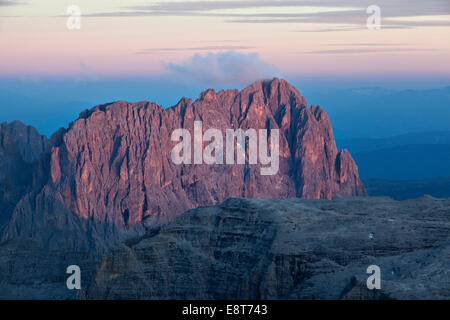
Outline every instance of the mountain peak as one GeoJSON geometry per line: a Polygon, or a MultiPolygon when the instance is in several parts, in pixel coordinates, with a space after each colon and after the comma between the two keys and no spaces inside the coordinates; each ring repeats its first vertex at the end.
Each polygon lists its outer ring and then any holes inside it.
{"type": "Polygon", "coordinates": [[[210,88],[204,91],[200,94],[200,100],[212,100],[216,98],[216,91],[214,89],[210,88]]]}
{"type": "MultiPolygon", "coordinates": [[[[80,118],[59,133],[43,166],[50,172],[49,176],[31,196],[21,203],[2,238],[9,239],[32,232],[46,246],[52,236],[41,230],[48,230],[53,220],[47,218],[53,214],[60,227],[79,231],[91,224],[97,225],[82,243],[89,243],[89,237],[114,241],[121,238],[124,232],[140,232],[145,228],[163,224],[188,210],[199,206],[215,204],[231,197],[260,198],[290,198],[294,197],[331,199],[336,197],[366,195],[364,187],[359,179],[356,165],[349,153],[337,150],[329,119],[320,107],[307,108],[306,101],[295,88],[282,78],[255,82],[241,90],[205,90],[194,103],[188,98],[181,99],[175,107],[164,109],[154,103],[146,102],[130,103],[122,101],[100,105],[81,113],[80,118]],[[194,121],[202,121],[203,132],[212,127],[223,133],[228,129],[279,130],[279,153],[277,171],[272,175],[261,175],[261,169],[268,166],[260,163],[228,164],[175,164],[170,156],[177,142],[170,139],[175,130],[182,128],[194,135],[194,121]],[[36,226],[30,227],[28,221],[36,221],[36,226]],[[38,201],[39,205],[30,204],[30,201],[38,201]]],[[[63,237],[57,241],[72,241],[63,237]]]]}

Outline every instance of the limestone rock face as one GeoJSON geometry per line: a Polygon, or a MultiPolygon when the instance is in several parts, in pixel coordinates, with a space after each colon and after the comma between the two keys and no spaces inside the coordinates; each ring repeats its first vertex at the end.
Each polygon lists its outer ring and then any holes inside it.
{"type": "Polygon", "coordinates": [[[425,197],[415,200],[399,202],[383,198],[345,198],[366,195],[365,190],[359,179],[357,166],[347,150],[337,151],[329,119],[321,107],[309,106],[298,91],[284,80],[259,81],[242,90],[204,91],[196,102],[184,98],[174,107],[166,109],[149,102],[129,103],[121,101],[99,106],[84,112],[66,129],[59,130],[48,140],[32,128],[16,122],[0,126],[0,298],[33,298],[42,299],[91,298],[231,299],[286,298],[307,299],[450,298],[449,201],[425,197]],[[193,133],[194,121],[202,120],[204,129],[280,129],[280,161],[278,174],[263,176],[260,164],[218,165],[175,165],[171,159],[171,150],[178,142],[170,141],[173,130],[184,128],[193,133]],[[365,285],[367,265],[377,264],[382,268],[383,289],[379,292],[367,291],[365,285]],[[66,267],[73,264],[80,265],[83,276],[82,291],[76,294],[66,288],[66,267]]]}
{"type": "Polygon", "coordinates": [[[358,177],[358,170],[348,151],[337,151],[329,119],[321,107],[308,107],[306,101],[295,88],[283,80],[276,79],[257,82],[242,90],[215,91],[209,88],[194,102],[184,97],[177,105],[167,109],[150,102],[129,103],[121,101],[98,106],[84,112],[66,129],[58,130],[48,142],[28,128],[27,134],[14,132],[15,140],[4,138],[4,146],[15,146],[25,161],[39,161],[34,170],[32,190],[13,200],[18,203],[11,207],[2,227],[1,240],[30,239],[37,241],[41,247],[51,249],[64,248],[100,255],[108,248],[119,242],[142,233],[148,228],[167,223],[187,210],[200,206],[213,205],[231,197],[260,198],[290,198],[294,197],[331,199],[338,197],[362,196],[367,193],[358,177]],[[172,149],[180,142],[170,140],[174,130],[184,128],[190,132],[192,150],[195,144],[194,121],[202,121],[202,130],[218,129],[225,139],[227,129],[267,130],[269,145],[272,140],[270,129],[279,129],[279,168],[275,175],[262,175],[260,158],[257,164],[248,164],[249,140],[245,164],[175,164],[171,158],[172,149]],[[30,148],[24,148],[18,139],[27,140],[30,148]]]}
{"type": "MultiPolygon", "coordinates": [[[[275,200],[232,198],[219,205],[190,210],[166,225],[148,230],[145,235],[127,241],[104,254],[103,259],[93,258],[90,251],[70,250],[68,243],[48,249],[41,246],[39,240],[15,239],[0,243],[0,299],[246,299],[450,299],[450,247],[449,230],[450,199],[436,199],[427,197],[399,202],[386,198],[360,198],[355,199],[316,200],[299,198],[275,200]],[[82,290],[78,292],[66,288],[66,268],[70,265],[79,265],[82,273],[82,290]],[[366,288],[367,267],[374,264],[381,268],[381,290],[371,291],[366,288]]],[[[65,233],[73,241],[77,232],[65,233]]]]}
{"type": "Polygon", "coordinates": [[[189,209],[202,205],[211,205],[232,197],[265,198],[283,198],[294,197],[331,199],[337,197],[365,195],[365,190],[358,177],[357,167],[347,151],[337,151],[329,119],[320,107],[307,107],[306,101],[295,88],[282,79],[257,82],[241,91],[233,90],[216,92],[210,89],[202,93],[196,102],[184,98],[175,106],[166,110],[152,103],[145,102],[135,103],[118,102],[93,108],[82,113],[53,147],[50,158],[49,179],[45,191],[62,203],[81,220],[100,223],[120,229],[140,229],[142,225],[149,226],[163,224],[189,209]],[[175,129],[185,128],[193,134],[195,120],[203,121],[203,132],[209,128],[217,128],[225,135],[225,129],[280,129],[280,166],[277,174],[263,176],[260,172],[261,165],[210,165],[206,164],[186,165],[175,165],[171,159],[171,150],[178,142],[171,142],[171,134],[175,129]]]}
{"type": "Polygon", "coordinates": [[[62,300],[79,298],[81,293],[77,290],[67,290],[66,281],[68,275],[66,272],[68,265],[78,265],[83,270],[82,277],[84,285],[90,282],[90,276],[94,267],[95,260],[87,254],[82,252],[71,252],[63,247],[56,250],[47,250],[38,245],[36,241],[21,239],[16,239],[0,243],[0,299],[55,299],[62,300]]]}
{"type": "Polygon", "coordinates": [[[44,136],[40,135],[34,127],[25,125],[19,121],[14,121],[10,123],[0,123],[0,147],[3,154],[7,154],[14,155],[21,158],[25,163],[32,163],[40,160],[48,144],[48,139],[44,136]]]}
{"type": "Polygon", "coordinates": [[[41,158],[48,144],[47,138],[39,134],[37,130],[30,126],[26,126],[19,121],[15,121],[10,123],[1,123],[0,126],[0,233],[8,222],[13,211],[20,198],[30,191],[33,179],[33,173],[36,169],[37,163],[41,158]]]}
{"type": "Polygon", "coordinates": [[[450,199],[442,200],[424,197],[419,199],[398,202],[388,198],[337,199],[332,201],[295,199],[273,200],[260,200],[237,198],[229,199],[217,206],[193,209],[158,229],[149,230],[146,235],[111,251],[98,267],[87,295],[90,299],[450,299],[450,246],[449,231],[450,199]],[[381,268],[381,290],[367,290],[367,268],[372,264],[381,268]]]}

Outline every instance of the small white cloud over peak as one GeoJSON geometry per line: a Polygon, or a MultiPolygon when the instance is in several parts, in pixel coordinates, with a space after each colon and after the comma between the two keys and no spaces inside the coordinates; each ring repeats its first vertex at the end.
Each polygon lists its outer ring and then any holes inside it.
{"type": "Polygon", "coordinates": [[[252,82],[258,80],[280,76],[279,71],[273,66],[261,60],[257,53],[251,53],[247,54],[234,51],[228,51],[227,52],[200,54],[195,54],[187,61],[181,64],[171,63],[165,63],[163,67],[168,71],[171,78],[175,78],[179,81],[197,82],[208,85],[222,85],[222,86],[247,84],[252,82]]]}

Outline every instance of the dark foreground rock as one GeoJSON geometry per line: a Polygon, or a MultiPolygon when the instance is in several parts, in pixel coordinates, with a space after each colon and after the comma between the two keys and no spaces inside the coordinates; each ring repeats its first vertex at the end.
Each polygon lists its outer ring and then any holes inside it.
{"type": "Polygon", "coordinates": [[[450,199],[442,200],[426,197],[399,202],[386,198],[341,199],[332,201],[291,199],[279,200],[254,200],[232,198],[217,206],[193,209],[167,225],[150,231],[142,238],[130,241],[109,253],[103,260],[87,293],[89,299],[117,299],[450,299],[450,199]],[[373,263],[381,268],[381,290],[369,291],[366,286],[366,268],[373,263]]]}
{"type": "Polygon", "coordinates": [[[63,246],[51,250],[43,248],[34,241],[21,239],[7,241],[0,245],[0,299],[31,299],[275,299],[450,299],[450,199],[442,200],[426,197],[399,202],[386,198],[367,198],[328,200],[287,199],[283,200],[251,200],[232,198],[217,206],[197,208],[186,213],[167,225],[148,231],[145,236],[128,241],[105,254],[102,260],[94,259],[89,251],[74,252],[63,246]],[[82,290],[68,290],[66,286],[66,267],[73,264],[81,266],[82,290]],[[366,268],[373,263],[381,268],[381,290],[369,291],[366,287],[366,268]]]}
{"type": "Polygon", "coordinates": [[[40,135],[37,130],[18,121],[8,123],[0,123],[0,234],[9,222],[12,214],[17,203],[26,193],[30,191],[33,179],[33,175],[42,156],[49,143],[45,136],[40,135]]]}

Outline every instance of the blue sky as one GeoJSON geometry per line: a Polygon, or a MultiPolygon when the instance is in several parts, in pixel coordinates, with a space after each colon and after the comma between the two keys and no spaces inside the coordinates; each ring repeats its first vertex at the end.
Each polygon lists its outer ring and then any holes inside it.
{"type": "MultiPolygon", "coordinates": [[[[336,107],[351,102],[343,99],[358,99],[358,94],[340,97],[339,90],[372,87],[380,87],[390,90],[443,88],[450,85],[450,4],[447,0],[421,1],[417,0],[377,1],[381,15],[381,29],[369,30],[365,22],[370,15],[366,11],[373,1],[357,0],[334,1],[330,0],[252,0],[190,1],[102,0],[96,1],[0,0],[0,121],[22,120],[48,135],[76,118],[80,111],[98,104],[118,100],[136,101],[147,100],[154,101],[166,107],[174,104],[183,96],[195,98],[206,88],[240,88],[262,78],[281,77],[295,84],[311,103],[322,105],[339,122],[332,124],[342,132],[348,132],[341,127],[354,126],[353,135],[361,125],[342,120],[336,107]],[[67,8],[74,4],[80,8],[80,29],[67,29],[67,8]],[[334,92],[336,98],[329,100],[329,92],[334,92]]],[[[415,131],[424,129],[405,120],[400,131],[415,131]]],[[[386,135],[396,130],[370,131],[359,130],[361,135],[386,135]]],[[[440,94],[440,104],[448,106],[450,101],[440,94]]],[[[440,118],[449,117],[440,107],[440,118]]]]}

